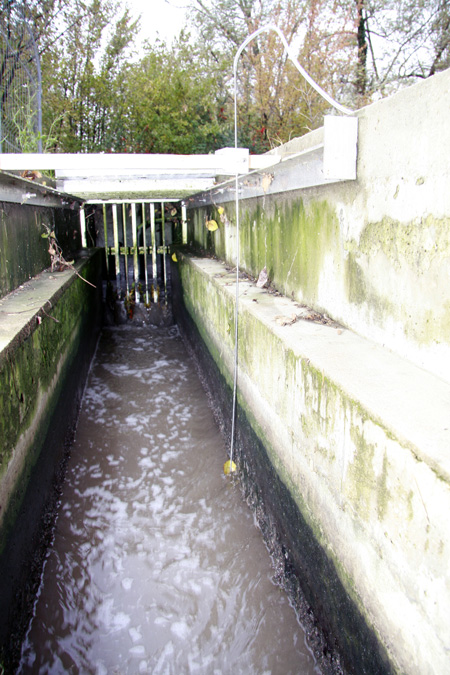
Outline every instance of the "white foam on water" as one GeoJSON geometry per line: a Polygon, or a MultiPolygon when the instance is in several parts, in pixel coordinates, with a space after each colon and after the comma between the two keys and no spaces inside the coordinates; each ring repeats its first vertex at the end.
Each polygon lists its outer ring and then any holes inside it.
{"type": "Polygon", "coordinates": [[[180,451],[170,450],[166,450],[168,451],[165,451],[161,458],[161,462],[165,463],[169,462],[180,457],[181,453],[180,451]]]}
{"type": "Polygon", "coordinates": [[[143,469],[150,469],[154,468],[156,464],[155,463],[152,459],[148,457],[145,457],[139,460],[139,466],[143,469]]]}
{"type": "Polygon", "coordinates": [[[128,632],[133,643],[134,643],[138,642],[142,640],[142,632],[138,629],[134,627],[133,627],[128,630],[128,632]]]}
{"type": "Polygon", "coordinates": [[[172,633],[181,640],[186,641],[190,634],[190,629],[187,623],[183,621],[177,621],[172,624],[170,628],[172,633]]]}
{"type": "Polygon", "coordinates": [[[66,664],[74,664],[74,672],[174,674],[183,673],[250,675],[271,672],[312,674],[313,659],[303,656],[302,640],[294,638],[299,628],[292,610],[269,580],[273,573],[264,547],[238,491],[224,479],[221,469],[226,453],[193,368],[184,358],[177,330],[117,329],[106,332],[107,350],[99,346],[87,388],[63,497],[53,551],[48,558],[29,638],[23,650],[23,664],[33,664],[33,672],[70,672],[66,664]]]}
{"type": "Polygon", "coordinates": [[[170,640],[164,647],[156,663],[153,667],[151,672],[155,675],[175,675],[172,670],[172,663],[174,656],[175,652],[173,643],[170,640]]]}
{"type": "Polygon", "coordinates": [[[108,670],[104,663],[98,660],[95,664],[95,675],[108,675],[108,670]]]}
{"type": "Polygon", "coordinates": [[[154,624],[158,626],[164,626],[164,627],[170,624],[170,619],[166,617],[160,616],[159,616],[154,619],[154,624]]]}
{"type": "Polygon", "coordinates": [[[130,590],[134,582],[133,578],[127,577],[123,579],[122,579],[121,583],[124,590],[130,590]]]}

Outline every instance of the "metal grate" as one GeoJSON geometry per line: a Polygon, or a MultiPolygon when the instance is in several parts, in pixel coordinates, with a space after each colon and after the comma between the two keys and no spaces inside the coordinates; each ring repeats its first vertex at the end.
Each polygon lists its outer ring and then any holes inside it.
{"type": "Polygon", "coordinates": [[[144,303],[148,306],[153,303],[162,303],[167,304],[170,291],[170,268],[168,257],[174,244],[181,243],[185,226],[186,210],[180,203],[144,200],[143,201],[94,202],[95,207],[101,210],[101,225],[98,210],[96,219],[94,214],[87,214],[87,204],[81,211],[81,227],[84,247],[88,242],[104,248],[106,280],[113,289],[116,299],[126,301],[132,299],[134,304],[144,303]],[[95,220],[98,224],[97,231],[93,224],[95,220]],[[93,215],[92,222],[87,220],[93,215]]]}

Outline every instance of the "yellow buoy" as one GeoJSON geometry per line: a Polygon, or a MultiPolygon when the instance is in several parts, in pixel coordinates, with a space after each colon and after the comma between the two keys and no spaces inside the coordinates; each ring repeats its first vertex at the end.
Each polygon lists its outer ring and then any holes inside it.
{"type": "Polygon", "coordinates": [[[224,465],[223,470],[225,475],[228,475],[236,471],[236,465],[233,460],[228,460],[224,465]]]}

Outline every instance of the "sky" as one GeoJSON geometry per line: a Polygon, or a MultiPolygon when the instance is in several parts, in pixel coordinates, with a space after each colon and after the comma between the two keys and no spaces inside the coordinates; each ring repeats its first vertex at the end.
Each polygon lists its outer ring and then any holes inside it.
{"type": "Polygon", "coordinates": [[[185,7],[190,4],[188,0],[126,0],[126,3],[129,7],[133,16],[136,17],[141,13],[141,31],[140,36],[142,40],[147,39],[154,40],[158,35],[163,40],[171,42],[174,37],[178,35],[184,24],[185,11],[185,7]]]}

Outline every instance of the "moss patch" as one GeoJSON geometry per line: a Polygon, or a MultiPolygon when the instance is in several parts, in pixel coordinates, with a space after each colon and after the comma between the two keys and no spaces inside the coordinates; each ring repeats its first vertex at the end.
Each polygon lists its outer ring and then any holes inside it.
{"type": "MultiPolygon", "coordinates": [[[[93,306],[97,307],[98,292],[78,278],[72,277],[53,307],[47,312],[53,319],[40,312],[40,324],[33,318],[26,335],[20,338],[0,355],[0,480],[4,480],[6,472],[17,447],[23,446],[23,459],[19,461],[15,477],[16,485],[10,487],[2,506],[0,535],[3,544],[14,522],[34,466],[49,428],[51,416],[67,369],[73,361],[78,351],[82,332],[86,329],[87,316],[91,315],[93,306]]],[[[88,260],[82,272],[92,279],[96,277],[97,258],[88,260]]]]}
{"type": "Polygon", "coordinates": [[[320,277],[326,256],[339,250],[339,224],[334,210],[324,201],[311,202],[307,207],[301,199],[276,203],[272,210],[263,209],[259,202],[254,209],[246,208],[242,219],[241,236],[242,263],[247,272],[256,277],[265,265],[270,278],[276,288],[285,294],[303,298],[312,304],[317,300],[320,277]]]}
{"type": "MultiPolygon", "coordinates": [[[[304,600],[312,606],[316,619],[324,629],[329,644],[317,657],[322,660],[326,651],[328,659],[338,644],[349,672],[390,673],[392,669],[374,633],[366,624],[352,581],[327,543],[320,523],[314,518],[301,482],[295,481],[239,390],[235,451],[246,496],[253,507],[267,543],[277,562],[277,569],[282,570],[283,577],[303,621],[310,620],[312,615],[304,600]]],[[[198,270],[188,270],[189,262],[184,260],[179,267],[181,289],[177,294],[185,301],[176,306],[175,312],[191,346],[202,362],[202,374],[210,389],[210,395],[220,424],[229,440],[231,414],[232,380],[218,346],[221,338],[228,339],[223,330],[225,319],[230,310],[228,297],[198,270]],[[227,309],[218,310],[215,305],[224,304],[227,309]]],[[[287,380],[309,370],[310,366],[281,346],[279,338],[268,333],[253,316],[244,312],[241,317],[239,342],[241,365],[251,376],[262,368],[253,348],[258,340],[264,339],[264,355],[268,362],[272,351],[285,366],[287,380]]],[[[320,381],[319,394],[315,394],[316,423],[321,423],[332,398],[341,394],[328,384],[321,373],[311,368],[311,396],[316,381],[320,381]]],[[[366,443],[361,449],[360,470],[370,448],[366,443]]],[[[377,506],[382,513],[386,505],[381,498],[377,506]]],[[[278,400],[273,403],[283,411],[284,401],[278,400]]]]}
{"type": "Polygon", "coordinates": [[[450,293],[448,289],[448,270],[450,263],[450,224],[448,219],[436,219],[430,216],[422,221],[404,224],[387,218],[380,222],[368,224],[363,230],[359,242],[351,241],[346,243],[347,255],[345,265],[345,277],[348,301],[365,308],[369,320],[384,328],[389,322],[395,322],[408,340],[423,346],[448,342],[450,331],[450,293]]]}

